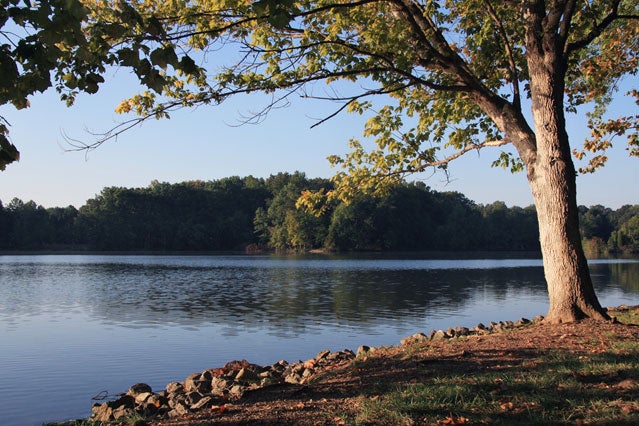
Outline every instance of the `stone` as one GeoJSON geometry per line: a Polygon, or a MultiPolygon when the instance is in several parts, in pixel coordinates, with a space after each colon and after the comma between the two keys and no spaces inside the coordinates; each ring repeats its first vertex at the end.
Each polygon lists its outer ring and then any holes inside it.
{"type": "Polygon", "coordinates": [[[203,395],[197,392],[193,391],[186,394],[186,402],[190,407],[200,401],[203,397],[203,395]]]}
{"type": "Polygon", "coordinates": [[[206,370],[203,372],[202,373],[200,377],[201,380],[207,380],[209,381],[213,379],[213,377],[214,377],[218,376],[216,375],[214,370],[208,369],[210,370],[206,370]]]}
{"type": "Polygon", "coordinates": [[[116,420],[122,417],[133,416],[131,415],[135,414],[135,410],[132,408],[124,406],[119,406],[113,410],[113,418],[116,420]]]}
{"type": "Polygon", "coordinates": [[[330,350],[323,350],[317,354],[316,359],[320,360],[325,358],[331,353],[330,350]]]}
{"type": "Polygon", "coordinates": [[[113,420],[113,408],[108,405],[108,402],[100,405],[97,404],[92,407],[92,414],[90,418],[92,421],[103,422],[108,422],[113,420]]]}
{"type": "Polygon", "coordinates": [[[276,379],[272,377],[264,377],[266,378],[262,378],[260,382],[260,386],[264,387],[274,385],[279,383],[279,380],[276,379]]]}
{"type": "Polygon", "coordinates": [[[401,340],[400,343],[403,345],[408,345],[416,343],[425,342],[429,340],[429,337],[427,336],[423,333],[417,333],[412,335],[401,340]]]}
{"type": "Polygon", "coordinates": [[[437,330],[433,336],[432,340],[436,341],[450,338],[450,337],[447,333],[442,330],[437,330]]]}
{"type": "Polygon", "coordinates": [[[141,404],[145,402],[154,394],[150,392],[144,392],[134,395],[134,396],[136,404],[141,404]]]}
{"type": "Polygon", "coordinates": [[[244,368],[240,369],[235,377],[235,380],[245,382],[254,382],[258,380],[258,375],[253,371],[247,368],[244,368]]]}
{"type": "Polygon", "coordinates": [[[139,408],[140,412],[146,417],[154,416],[155,415],[160,411],[160,407],[153,403],[147,403],[149,402],[142,404],[139,408]]]}
{"type": "Polygon", "coordinates": [[[172,382],[166,385],[166,391],[168,394],[172,394],[184,392],[184,387],[181,383],[177,382],[172,382]]]}
{"type": "Polygon", "coordinates": [[[208,380],[203,380],[200,373],[195,373],[186,378],[184,384],[184,388],[186,392],[198,392],[203,394],[211,392],[211,382],[208,380]]]}
{"type": "Polygon", "coordinates": [[[521,319],[516,322],[515,321],[515,326],[521,326],[529,324],[531,321],[526,318],[522,317],[521,319]]]}
{"type": "Polygon", "coordinates": [[[230,382],[227,380],[222,378],[216,377],[214,377],[211,382],[211,393],[217,395],[224,395],[227,391],[230,382]]]}
{"type": "Polygon", "coordinates": [[[470,335],[470,329],[466,327],[456,327],[455,330],[455,335],[459,337],[460,336],[466,336],[470,335]]]}
{"type": "Polygon", "coordinates": [[[137,383],[130,387],[130,388],[127,393],[127,395],[131,395],[131,396],[135,397],[140,394],[145,393],[152,393],[152,388],[148,384],[142,383],[137,383]]]}
{"type": "Polygon", "coordinates": [[[125,394],[119,398],[113,401],[106,403],[108,404],[115,409],[120,407],[131,408],[131,409],[135,407],[135,399],[133,396],[125,394]]]}
{"type": "Polygon", "coordinates": [[[371,351],[371,349],[370,347],[365,345],[362,345],[358,347],[356,356],[358,357],[363,356],[367,354],[371,351]]]}
{"type": "Polygon", "coordinates": [[[182,393],[178,394],[172,394],[168,401],[168,406],[173,409],[178,405],[181,404],[185,404],[186,400],[186,395],[182,393]]]}
{"type": "Polygon", "coordinates": [[[182,416],[189,413],[190,412],[189,407],[182,403],[179,403],[175,405],[172,410],[168,412],[168,416],[171,417],[177,417],[182,416]]]}
{"type": "Polygon", "coordinates": [[[152,394],[144,401],[148,404],[152,404],[158,408],[167,402],[167,398],[164,396],[157,394],[152,394]]]}
{"type": "Polygon", "coordinates": [[[238,384],[232,386],[229,391],[232,395],[238,396],[238,397],[242,395],[244,391],[244,387],[238,384]]]}
{"type": "Polygon", "coordinates": [[[214,400],[211,396],[206,396],[202,398],[195,404],[191,405],[191,410],[195,411],[199,410],[203,408],[208,408],[214,405],[214,400]]]}

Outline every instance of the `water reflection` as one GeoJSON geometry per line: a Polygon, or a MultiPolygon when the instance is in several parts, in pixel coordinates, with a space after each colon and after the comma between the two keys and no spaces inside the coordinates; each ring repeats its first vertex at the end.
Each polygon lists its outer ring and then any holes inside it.
{"type": "MultiPolygon", "coordinates": [[[[204,323],[226,325],[230,329],[260,327],[276,333],[300,332],[318,325],[339,324],[364,326],[423,317],[442,310],[459,311],[479,297],[487,300],[507,302],[507,295],[522,291],[544,299],[546,290],[540,261],[536,259],[502,260],[421,260],[326,258],[246,257],[131,257],[88,257],[57,257],[58,263],[48,258],[46,262],[0,261],[0,317],[7,319],[19,316],[82,310],[104,323],[127,327],[155,327],[167,324],[195,327],[204,323]]],[[[593,278],[601,291],[610,286],[631,293],[639,293],[639,263],[592,263],[593,278]]]]}

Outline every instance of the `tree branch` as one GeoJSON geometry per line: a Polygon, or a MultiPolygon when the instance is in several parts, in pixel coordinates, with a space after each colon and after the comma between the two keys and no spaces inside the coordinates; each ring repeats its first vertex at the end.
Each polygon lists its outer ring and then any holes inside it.
{"type": "Polygon", "coordinates": [[[417,168],[414,172],[420,172],[425,170],[431,167],[439,167],[444,166],[456,159],[460,157],[470,151],[475,150],[479,150],[486,147],[496,147],[505,145],[511,143],[508,139],[501,140],[496,140],[486,141],[481,143],[468,145],[459,151],[441,160],[429,162],[424,164],[417,168]]]}
{"type": "Polygon", "coordinates": [[[585,36],[581,39],[571,43],[566,46],[566,54],[570,54],[586,47],[594,40],[617,19],[619,19],[618,8],[621,0],[615,0],[612,5],[612,9],[610,13],[585,36]]]}
{"type": "Polygon", "coordinates": [[[513,87],[513,106],[518,109],[521,107],[521,101],[519,83],[519,78],[517,69],[512,50],[510,41],[501,21],[497,15],[489,0],[485,0],[485,2],[489,15],[493,20],[499,31],[500,35],[504,41],[504,47],[508,56],[509,66],[509,78],[513,87]]]}

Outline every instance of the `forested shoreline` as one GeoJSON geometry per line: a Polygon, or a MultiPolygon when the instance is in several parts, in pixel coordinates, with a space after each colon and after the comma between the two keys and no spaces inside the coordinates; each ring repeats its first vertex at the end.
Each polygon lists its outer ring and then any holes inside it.
{"type": "MultiPolygon", "coordinates": [[[[328,206],[324,215],[317,216],[296,208],[296,201],[302,191],[332,187],[329,179],[307,178],[302,172],[274,174],[268,178],[231,177],[213,181],[191,181],[173,184],[154,181],[145,188],[108,187],[77,210],[74,206],[45,208],[32,201],[25,202],[15,198],[4,206],[0,200],[0,250],[181,251],[252,251],[269,250],[292,251],[324,250],[339,251],[464,251],[477,250],[500,251],[539,251],[539,241],[535,207],[508,207],[500,201],[480,206],[458,192],[435,192],[422,183],[404,183],[393,188],[384,197],[361,196],[351,204],[337,203],[328,206]]],[[[586,250],[592,253],[639,252],[639,205],[627,205],[615,210],[598,205],[579,208],[582,234],[586,250]]]]}

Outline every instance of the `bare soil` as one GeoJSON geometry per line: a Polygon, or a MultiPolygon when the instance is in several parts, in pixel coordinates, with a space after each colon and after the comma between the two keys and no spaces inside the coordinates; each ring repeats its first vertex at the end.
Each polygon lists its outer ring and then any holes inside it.
{"type": "MultiPolygon", "coordinates": [[[[366,358],[330,366],[304,385],[282,384],[248,392],[240,399],[206,411],[178,418],[153,421],[153,426],[250,425],[346,425],[345,419],[353,419],[365,398],[376,398],[375,391],[381,386],[397,386],[429,380],[452,371],[467,373],[470,377],[474,372],[529,366],[541,361],[540,357],[552,350],[564,351],[585,356],[605,352],[625,341],[636,342],[639,337],[639,325],[584,320],[576,323],[553,325],[538,323],[494,334],[392,347],[378,348],[366,358]]],[[[638,307],[618,309],[639,311],[638,307]]],[[[617,387],[611,386],[611,392],[616,391],[617,387]]]]}

